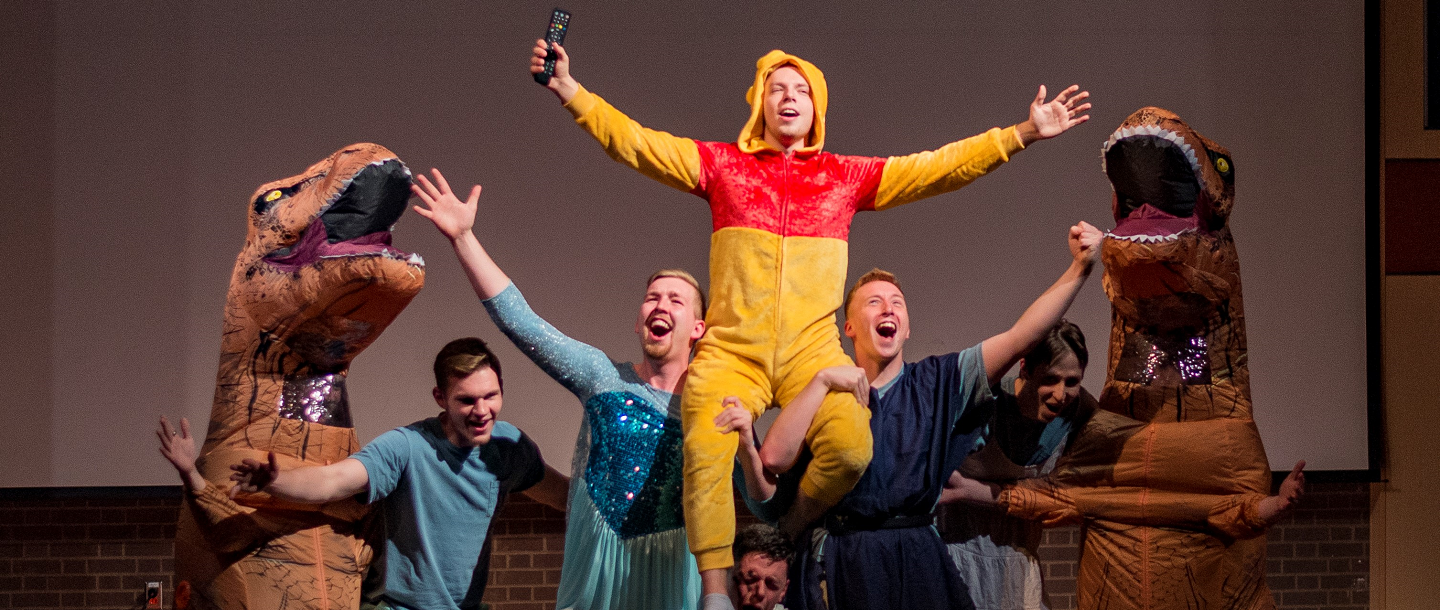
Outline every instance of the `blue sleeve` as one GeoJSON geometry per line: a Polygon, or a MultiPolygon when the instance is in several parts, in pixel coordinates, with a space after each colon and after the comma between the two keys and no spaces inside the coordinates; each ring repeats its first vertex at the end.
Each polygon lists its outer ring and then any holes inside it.
{"type": "Polygon", "coordinates": [[[356,459],[365,467],[368,479],[367,490],[361,494],[360,498],[363,502],[372,503],[382,499],[395,490],[408,465],[410,454],[410,441],[404,428],[389,431],[381,435],[350,457],[356,459]]]}
{"type": "Polygon", "coordinates": [[[982,343],[957,353],[956,374],[953,381],[951,398],[952,403],[951,424],[952,428],[970,428],[970,425],[962,425],[962,419],[973,421],[974,427],[978,428],[988,422],[994,398],[984,364],[982,343]]]}
{"type": "Polygon", "coordinates": [[[601,350],[566,336],[536,314],[529,306],[513,283],[499,294],[483,302],[494,323],[521,351],[550,376],[580,398],[582,402],[619,378],[614,365],[601,350]]]}
{"type": "Polygon", "coordinates": [[[537,445],[526,435],[515,426],[506,422],[497,422],[490,441],[497,457],[491,465],[505,492],[521,492],[537,484],[545,476],[545,465],[537,445]]]}

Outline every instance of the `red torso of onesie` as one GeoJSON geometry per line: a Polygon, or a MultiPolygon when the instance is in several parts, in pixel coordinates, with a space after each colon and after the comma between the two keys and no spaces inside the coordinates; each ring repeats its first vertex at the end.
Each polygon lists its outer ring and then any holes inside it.
{"type": "Polygon", "coordinates": [[[835,155],[825,152],[804,156],[765,151],[754,154],[743,153],[734,143],[697,142],[703,169],[693,192],[710,202],[714,231],[729,227],[742,227],[762,230],[782,236],[826,237],[847,240],[852,217],[856,211],[872,209],[886,158],[835,155]]]}

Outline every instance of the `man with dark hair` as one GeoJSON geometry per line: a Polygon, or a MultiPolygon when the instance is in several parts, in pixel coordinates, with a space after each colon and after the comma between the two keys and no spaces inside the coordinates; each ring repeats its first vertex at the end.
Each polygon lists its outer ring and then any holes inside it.
{"type": "Polygon", "coordinates": [[[474,187],[466,201],[457,198],[438,170],[433,170],[434,182],[421,175],[413,189],[426,205],[415,210],[433,222],[450,241],[476,293],[498,328],[545,372],[577,396],[585,412],[576,446],[567,511],[566,537],[556,607],[566,610],[694,610],[702,595],[696,561],[688,550],[681,501],[682,452],[679,397],[694,343],[705,333],[705,296],[694,276],[680,269],[661,269],[648,278],[635,324],[643,356],[634,363],[612,360],[601,350],[565,335],[534,312],[516,287],[484,249],[473,231],[480,187],[474,187]]]}
{"type": "MultiPolygon", "coordinates": [[[[972,434],[957,434],[957,456],[975,449],[951,476],[941,497],[942,506],[967,499],[966,493],[978,493],[988,500],[992,494],[988,486],[1047,475],[1061,457],[1073,426],[1095,408],[1096,400],[1080,385],[1089,358],[1084,336],[1075,324],[1063,319],[1021,360],[1018,376],[1007,376],[991,390],[997,405],[978,446],[972,434]]],[[[940,514],[939,528],[963,580],[967,583],[977,610],[1045,610],[1049,603],[1044,591],[1038,549],[1043,532],[1041,524],[1011,517],[992,505],[971,503],[946,507],[940,514]]]]}
{"type": "MultiPolygon", "coordinates": [[[[998,128],[925,152],[887,158],[833,154],[825,150],[828,90],[823,73],[813,63],[776,49],[760,58],[747,96],[750,116],[735,142],[701,142],[647,129],[580,85],[570,72],[570,58],[564,47],[537,41],[531,60],[531,73],[539,73],[552,58],[553,74],[546,86],[613,159],[662,183],[706,199],[712,216],[710,287],[715,297],[705,338],[699,341],[684,392],[685,516],[690,541],[708,593],[722,599],[735,525],[733,501],[726,479],[738,446],[736,437],[717,432],[712,424],[726,396],[736,396],[755,418],[772,406],[789,404],[820,369],[854,364],[845,354],[834,325],[845,278],[851,220],[858,212],[888,209],[961,188],[993,170],[1027,147],[1088,121],[1088,93],[1070,86],[1047,103],[1043,85],[1029,105],[1027,119],[1009,128],[998,128]]],[[[850,393],[834,392],[811,419],[806,441],[814,456],[801,479],[796,505],[807,511],[824,511],[856,484],[870,459],[868,414],[850,393]]]]}
{"type": "MultiPolygon", "coordinates": [[[[871,411],[870,427],[874,440],[874,459],[854,489],[824,515],[810,514],[797,501],[784,520],[787,532],[807,526],[791,575],[796,585],[785,598],[791,610],[861,608],[973,608],[969,593],[934,526],[932,513],[946,481],[966,450],[951,438],[957,434],[971,434],[971,447],[992,407],[990,388],[1059,321],[1091,272],[1103,235],[1083,221],[1069,231],[1070,266],[1059,279],[1027,308],[1012,327],[960,352],[928,357],[912,363],[904,362],[903,347],[909,336],[909,317],[904,294],[893,274],[877,270],[862,276],[848,295],[844,333],[853,341],[858,367],[835,367],[821,371],[777,417],[757,453],[742,460],[742,468],[752,468],[757,456],[767,472],[778,474],[800,469],[806,457],[804,431],[827,393],[834,391],[862,392],[871,411]]],[[[793,475],[777,481],[758,472],[746,476],[746,501],[772,516],[784,509],[763,505],[785,500],[779,490],[793,475]]],[[[732,428],[745,434],[745,421],[717,420],[722,429],[732,428]]]]}
{"type": "MultiPolygon", "coordinates": [[[[546,471],[538,448],[526,435],[509,423],[498,421],[503,399],[499,362],[484,342],[476,337],[452,340],[438,354],[433,365],[437,384],[431,394],[443,413],[385,433],[348,458],[329,465],[280,470],[273,452],[266,463],[248,459],[232,467],[236,484],[231,493],[264,491],[283,503],[320,504],[357,495],[367,503],[383,502],[384,550],[371,571],[385,576],[380,589],[366,593],[377,606],[411,610],[479,608],[485,588],[490,547],[487,540],[492,520],[508,493],[523,491],[540,481],[546,471]]],[[[162,446],[162,451],[184,475],[193,468],[193,441],[187,435],[162,446]]]]}
{"type": "Polygon", "coordinates": [[[779,604],[788,589],[789,581],[788,571],[794,556],[793,544],[790,539],[776,528],[762,524],[754,524],[738,530],[733,550],[735,565],[732,569],[732,585],[741,610],[785,610],[779,604]]]}

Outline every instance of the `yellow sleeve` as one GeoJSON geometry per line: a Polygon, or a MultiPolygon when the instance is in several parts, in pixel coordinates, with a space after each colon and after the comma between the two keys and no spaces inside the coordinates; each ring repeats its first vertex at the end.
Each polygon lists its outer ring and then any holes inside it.
{"type": "Polygon", "coordinates": [[[883,170],[874,205],[875,210],[881,210],[959,189],[1009,160],[1010,156],[1024,148],[1014,126],[1003,129],[993,128],[984,133],[949,144],[935,150],[888,158],[883,170]]]}
{"type": "Polygon", "coordinates": [[[565,107],[575,116],[576,122],[599,142],[610,157],[661,183],[689,193],[698,183],[701,167],[701,160],[696,143],[691,139],[677,137],[668,133],[645,128],[582,86],[565,107]]]}

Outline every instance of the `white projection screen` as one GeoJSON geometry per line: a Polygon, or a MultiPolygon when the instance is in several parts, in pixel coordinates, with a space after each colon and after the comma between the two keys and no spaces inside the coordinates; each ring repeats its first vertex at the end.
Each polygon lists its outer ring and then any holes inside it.
{"type": "MultiPolygon", "coordinates": [[[[13,236],[6,329],[2,487],[174,485],[179,480],[155,450],[155,419],[186,416],[203,432],[213,393],[226,284],[245,232],[247,199],[258,184],[297,173],[347,143],[373,140],[394,150],[416,171],[440,167],[458,189],[484,184],[476,233],[540,314],[562,330],[624,361],[640,356],[634,325],[644,280],[656,268],[678,266],[705,277],[711,220],[703,200],[658,184],[614,162],[526,72],[530,45],[542,33],[552,5],[521,2],[66,2],[46,3],[21,61],[50,62],[8,86],[32,94],[42,115],[15,145],[47,160],[32,192],[10,192],[4,208],[31,223],[13,236]]],[[[916,152],[1023,119],[1037,88],[1080,84],[1092,93],[1092,120],[1055,140],[1041,142],[967,188],[897,209],[857,215],[850,238],[850,280],[874,266],[893,270],[905,283],[914,328],[908,358],[962,349],[1005,329],[1068,265],[1064,233],[1078,219],[1110,229],[1111,190],[1100,170],[1100,145],[1127,114],[1147,104],[1168,108],[1234,153],[1238,191],[1231,226],[1241,256],[1255,411],[1273,469],[1285,470],[1302,457],[1313,471],[1368,470],[1365,14],[1356,2],[799,2],[578,1],[562,5],[573,13],[568,43],[578,80],[648,127],[698,139],[733,141],[748,114],[743,97],[758,57],[776,47],[810,59],[826,73],[830,90],[827,151],[882,156],[916,152]]],[[[466,282],[444,237],[412,211],[395,226],[395,245],[427,260],[427,286],[382,337],[353,363],[348,385],[359,440],[433,414],[431,358],[448,339],[475,334],[497,345],[507,376],[504,418],[531,434],[554,467],[567,473],[583,411],[576,399],[524,358],[493,326],[466,282]]],[[[1085,330],[1093,353],[1085,385],[1097,393],[1103,383],[1110,310],[1096,272],[1068,315],[1085,330]]]]}

